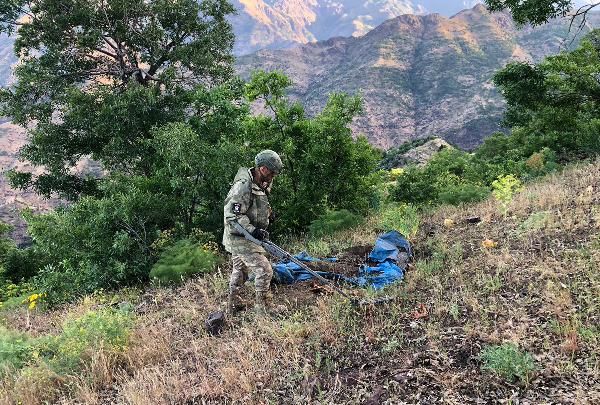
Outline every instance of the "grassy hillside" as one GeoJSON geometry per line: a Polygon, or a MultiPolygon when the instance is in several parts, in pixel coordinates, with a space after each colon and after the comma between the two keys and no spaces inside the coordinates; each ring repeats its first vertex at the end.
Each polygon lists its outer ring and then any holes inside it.
{"type": "MultiPolygon", "coordinates": [[[[471,206],[441,208],[420,218],[418,231],[411,237],[417,257],[403,282],[383,292],[396,298],[383,306],[354,308],[342,299],[310,283],[273,289],[274,299],[285,308],[278,319],[256,322],[250,310],[233,319],[220,337],[211,337],[202,329],[207,313],[223,306],[227,287],[227,267],[212,275],[192,280],[180,287],[158,287],[108,294],[100,293],[58,310],[43,312],[43,296],[39,305],[5,302],[0,329],[0,361],[2,365],[4,403],[39,403],[45,400],[66,403],[370,403],[489,403],[500,401],[538,403],[597,403],[600,399],[600,235],[600,161],[578,165],[529,185],[513,199],[506,211],[493,199],[471,206]],[[466,217],[480,217],[480,223],[467,223],[466,217]]],[[[417,223],[390,208],[358,228],[325,239],[289,242],[289,249],[307,248],[312,254],[360,257],[373,242],[382,222],[410,225],[417,223]]]]}

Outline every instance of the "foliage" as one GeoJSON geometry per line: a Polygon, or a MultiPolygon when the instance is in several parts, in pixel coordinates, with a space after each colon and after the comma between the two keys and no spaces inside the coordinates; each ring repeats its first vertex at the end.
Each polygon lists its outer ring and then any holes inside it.
{"type": "Polygon", "coordinates": [[[76,204],[58,209],[52,213],[28,218],[29,228],[37,250],[43,254],[50,263],[58,263],[67,259],[74,268],[84,263],[97,268],[99,278],[113,284],[144,279],[152,259],[151,244],[158,235],[158,230],[173,227],[174,218],[170,211],[177,211],[175,197],[161,193],[160,184],[150,179],[142,178],[128,178],[126,183],[119,178],[103,184],[104,198],[84,197],[76,204]]]}
{"type": "Polygon", "coordinates": [[[362,221],[362,217],[347,210],[343,209],[338,211],[332,210],[327,212],[311,222],[309,229],[310,236],[317,237],[326,235],[330,235],[338,231],[351,228],[356,226],[362,221]]]}
{"type": "Polygon", "coordinates": [[[516,193],[520,192],[523,188],[522,182],[512,174],[501,176],[492,182],[493,194],[496,199],[500,202],[502,211],[505,216],[508,210],[508,206],[516,193]]]}
{"type": "Polygon", "coordinates": [[[189,277],[196,274],[208,273],[214,270],[216,266],[222,262],[222,260],[215,250],[216,246],[212,248],[209,244],[201,246],[189,240],[181,240],[165,250],[157,262],[155,263],[150,272],[150,278],[164,284],[179,283],[189,277]]]}
{"type": "Polygon", "coordinates": [[[407,163],[403,156],[407,152],[415,148],[423,145],[434,138],[433,135],[425,138],[416,139],[402,143],[400,146],[389,149],[384,152],[382,159],[379,166],[384,169],[389,169],[393,170],[394,167],[401,166],[405,165],[407,163]]]}
{"type": "Polygon", "coordinates": [[[162,186],[166,194],[173,196],[177,204],[176,213],[186,235],[194,226],[214,231],[220,228],[222,221],[222,202],[228,190],[231,172],[235,172],[238,163],[247,151],[241,146],[241,126],[249,111],[245,104],[239,105],[238,101],[242,96],[242,83],[235,81],[211,90],[198,90],[194,96],[194,105],[198,114],[185,122],[177,122],[168,124],[153,131],[153,138],[147,142],[157,155],[152,168],[152,175],[162,186]]]}
{"type": "Polygon", "coordinates": [[[398,178],[396,187],[392,192],[393,198],[398,201],[416,204],[431,203],[439,203],[458,204],[464,202],[478,201],[484,198],[488,192],[485,182],[485,170],[481,170],[482,162],[477,162],[472,156],[457,149],[444,149],[433,157],[424,167],[409,166],[398,178]]]}
{"type": "Polygon", "coordinates": [[[10,225],[0,222],[0,262],[4,263],[6,256],[12,251],[16,248],[14,241],[8,235],[12,228],[10,225]]]}
{"type": "Polygon", "coordinates": [[[372,186],[379,181],[379,177],[373,175],[380,154],[361,136],[354,140],[349,126],[353,119],[362,109],[361,97],[342,94],[331,94],[325,108],[312,119],[306,117],[303,107],[285,98],[285,90],[292,82],[279,72],[255,72],[246,87],[246,94],[250,102],[262,101],[273,116],[262,115],[249,118],[246,123],[247,140],[257,149],[267,147],[283,154],[284,171],[276,180],[272,195],[272,201],[279,219],[276,224],[277,231],[301,230],[329,209],[339,210],[344,209],[357,213],[366,213],[371,205],[372,186]]]}
{"type": "Polygon", "coordinates": [[[101,349],[115,351],[122,351],[126,346],[133,321],[132,315],[127,311],[110,309],[105,309],[89,311],[79,317],[68,319],[63,325],[61,333],[57,335],[49,335],[37,337],[31,337],[25,334],[19,334],[0,326],[0,368],[4,372],[21,369],[26,373],[28,369],[27,365],[36,362],[42,362],[58,373],[70,373],[79,369],[88,356],[101,349]]]}
{"type": "Polygon", "coordinates": [[[226,17],[235,10],[227,0],[184,0],[173,2],[162,0],[35,0],[31,1],[19,0],[0,6],[0,31],[16,31],[15,52],[20,55],[20,64],[15,70],[15,86],[0,92],[0,112],[28,130],[31,142],[21,150],[21,156],[38,166],[45,166],[47,172],[38,176],[25,172],[13,172],[11,178],[14,185],[23,188],[31,187],[45,196],[55,191],[70,199],[98,193],[99,177],[81,177],[71,171],[81,157],[89,156],[100,163],[109,172],[121,171],[134,174],[147,174],[155,159],[155,150],[145,141],[150,138],[152,128],[185,118],[193,111],[195,89],[221,84],[231,78],[233,34],[226,17]]]}
{"type": "Polygon", "coordinates": [[[3,260],[3,268],[2,277],[15,282],[20,282],[28,279],[34,276],[44,265],[43,259],[44,259],[34,247],[29,247],[21,249],[16,248],[9,250],[3,260]]]}
{"type": "Polygon", "coordinates": [[[6,373],[11,369],[17,369],[27,362],[30,357],[33,350],[31,342],[26,334],[17,333],[6,328],[0,325],[0,374],[6,373]]]}
{"type": "Polygon", "coordinates": [[[64,324],[62,332],[58,335],[41,338],[38,343],[38,349],[51,368],[56,371],[69,372],[79,368],[86,356],[102,348],[121,352],[126,346],[133,319],[131,314],[123,310],[109,309],[102,309],[89,311],[80,317],[67,320],[64,324]]]}
{"type": "Polygon", "coordinates": [[[593,155],[600,152],[600,139],[597,135],[600,127],[600,84],[597,79],[600,69],[600,31],[596,30],[585,36],[576,50],[548,57],[537,65],[515,62],[509,64],[494,75],[494,81],[506,99],[508,106],[504,124],[513,128],[511,136],[506,141],[508,148],[499,154],[498,160],[511,155],[523,158],[529,157],[545,148],[557,154],[559,160],[570,160],[593,155]]]}
{"type": "Polygon", "coordinates": [[[396,230],[408,238],[415,236],[418,230],[420,223],[420,216],[416,207],[409,204],[393,204],[386,207],[380,212],[379,217],[378,227],[386,231],[396,230]]]}
{"type": "Polygon", "coordinates": [[[519,350],[517,346],[511,343],[505,343],[498,346],[489,346],[483,349],[479,357],[483,363],[483,368],[489,370],[510,381],[518,380],[527,384],[532,374],[536,369],[534,361],[532,357],[529,353],[524,353],[519,350]]]}
{"type": "Polygon", "coordinates": [[[467,184],[458,184],[452,187],[449,187],[439,192],[438,197],[439,202],[443,204],[458,205],[465,202],[474,202],[484,200],[489,194],[489,188],[475,184],[465,183],[467,184]]]}
{"type": "Polygon", "coordinates": [[[560,16],[565,16],[573,7],[573,0],[483,0],[490,11],[501,11],[505,9],[509,9],[514,20],[519,24],[523,25],[527,23],[534,25],[540,25],[545,23],[551,19],[560,16]]]}

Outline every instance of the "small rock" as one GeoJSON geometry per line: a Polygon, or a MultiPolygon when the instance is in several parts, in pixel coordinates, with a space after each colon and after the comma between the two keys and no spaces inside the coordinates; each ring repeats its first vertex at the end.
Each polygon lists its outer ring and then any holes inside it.
{"type": "Polygon", "coordinates": [[[225,315],[223,311],[217,311],[210,313],[205,321],[205,328],[210,335],[216,336],[221,333],[225,323],[225,315]]]}

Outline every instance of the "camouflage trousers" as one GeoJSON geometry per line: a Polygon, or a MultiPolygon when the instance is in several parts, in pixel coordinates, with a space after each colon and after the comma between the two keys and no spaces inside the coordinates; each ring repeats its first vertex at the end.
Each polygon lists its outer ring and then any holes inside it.
{"type": "Polygon", "coordinates": [[[271,280],[273,275],[273,271],[270,263],[266,257],[260,253],[250,253],[244,254],[232,255],[233,268],[229,283],[230,291],[233,292],[240,288],[248,278],[248,273],[252,272],[254,275],[255,292],[267,292],[269,289],[271,280]]]}

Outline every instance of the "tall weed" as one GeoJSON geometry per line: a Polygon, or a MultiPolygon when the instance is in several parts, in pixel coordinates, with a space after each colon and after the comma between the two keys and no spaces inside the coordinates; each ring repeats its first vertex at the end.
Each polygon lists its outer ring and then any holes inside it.
{"type": "Polygon", "coordinates": [[[410,238],[415,236],[419,227],[421,219],[420,215],[416,207],[410,204],[401,204],[399,205],[393,205],[389,206],[382,211],[379,220],[378,226],[386,230],[396,230],[404,235],[405,237],[410,238]]]}

